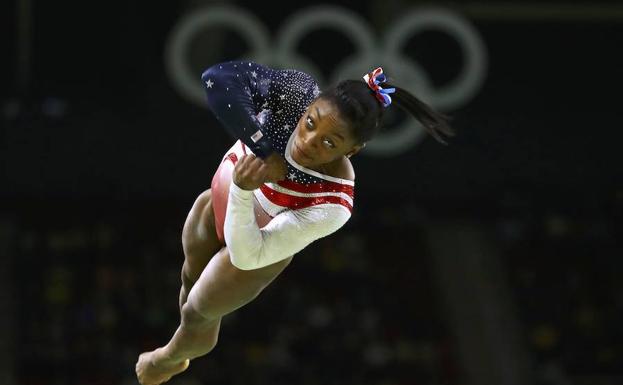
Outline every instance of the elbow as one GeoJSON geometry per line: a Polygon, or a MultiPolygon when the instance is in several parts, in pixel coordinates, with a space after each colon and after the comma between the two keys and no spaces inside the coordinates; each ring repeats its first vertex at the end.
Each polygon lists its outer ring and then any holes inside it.
{"type": "Polygon", "coordinates": [[[232,67],[232,62],[221,62],[211,66],[204,70],[201,76],[202,79],[205,83],[209,78],[213,81],[217,78],[221,84],[225,80],[230,79],[235,77],[234,75],[240,72],[234,67],[232,67]]]}
{"type": "Polygon", "coordinates": [[[212,69],[213,71],[213,66],[212,66],[203,71],[201,77],[202,81],[204,81],[204,82],[210,77],[211,73],[212,69]]]}
{"type": "MultiPolygon", "coordinates": [[[[229,220],[233,216],[227,213],[225,218],[224,231],[225,244],[227,245],[227,250],[229,254],[229,259],[232,265],[240,270],[253,270],[259,268],[262,252],[262,246],[259,245],[251,239],[240,238],[235,236],[235,231],[231,231],[232,227],[233,227],[229,220]]],[[[231,203],[231,198],[229,202],[231,203]]]]}
{"type": "Polygon", "coordinates": [[[257,269],[258,267],[257,263],[255,262],[255,258],[248,256],[242,256],[237,253],[232,253],[230,249],[230,260],[233,266],[241,270],[245,270],[245,271],[257,269]]]}
{"type": "Polygon", "coordinates": [[[218,64],[208,68],[202,73],[201,78],[204,83],[208,81],[208,79],[209,79],[213,81],[217,75],[216,71],[218,67],[218,64]]]}

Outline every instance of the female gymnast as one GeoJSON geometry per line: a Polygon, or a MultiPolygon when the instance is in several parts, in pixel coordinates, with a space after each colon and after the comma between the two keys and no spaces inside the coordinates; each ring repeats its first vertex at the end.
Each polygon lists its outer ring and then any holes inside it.
{"type": "Polygon", "coordinates": [[[238,141],[227,151],[212,180],[211,188],[198,196],[188,215],[181,235],[185,259],[181,274],[182,284],[179,301],[181,322],[170,341],[164,346],[140,355],[136,367],[137,380],[143,385],[161,384],[187,368],[190,360],[208,353],[215,347],[222,317],[250,302],[287,267],[295,254],[314,241],[335,232],[347,222],[353,208],[355,174],[349,158],[361,150],[380,128],[384,110],[393,102],[416,118],[439,142],[446,143],[440,134],[454,135],[445,116],[435,111],[404,89],[388,84],[380,67],[365,75],[362,80],[346,80],[321,93],[314,79],[306,73],[294,70],[275,70],[253,62],[236,61],[213,65],[202,74],[208,105],[219,121],[238,141]]]}

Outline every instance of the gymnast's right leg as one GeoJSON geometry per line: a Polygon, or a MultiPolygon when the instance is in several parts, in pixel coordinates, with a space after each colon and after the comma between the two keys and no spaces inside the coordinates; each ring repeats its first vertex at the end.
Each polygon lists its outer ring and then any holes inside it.
{"type": "Polygon", "coordinates": [[[228,249],[221,246],[215,233],[213,238],[206,234],[214,234],[209,231],[202,235],[203,230],[210,229],[210,217],[211,195],[207,191],[204,196],[200,196],[195,203],[184,228],[184,248],[186,257],[182,274],[183,284],[180,297],[181,323],[168,344],[153,351],[141,354],[136,365],[137,376],[141,385],[155,385],[167,381],[174,375],[186,369],[189,364],[189,360],[206,354],[214,348],[217,342],[222,317],[251,301],[282,272],[291,261],[292,257],[271,265],[259,269],[246,271],[238,269],[231,263],[228,249]],[[208,248],[219,249],[212,255],[207,254],[208,248]]]}
{"type": "Polygon", "coordinates": [[[163,348],[167,353],[169,361],[180,363],[184,359],[192,359],[208,353],[216,346],[222,317],[234,311],[255,299],[291,262],[292,257],[262,268],[253,270],[240,270],[231,263],[228,249],[224,247],[212,258],[191,290],[185,303],[182,307],[182,320],[179,327],[168,344],[163,348]]]}

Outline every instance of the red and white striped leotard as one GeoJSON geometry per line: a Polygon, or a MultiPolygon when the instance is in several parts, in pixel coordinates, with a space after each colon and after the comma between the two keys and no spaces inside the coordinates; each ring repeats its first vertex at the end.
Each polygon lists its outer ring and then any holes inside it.
{"type": "MultiPolygon", "coordinates": [[[[232,263],[239,268],[247,270],[260,268],[275,263],[295,254],[314,241],[331,234],[344,225],[351,216],[354,202],[354,185],[353,181],[322,174],[304,167],[295,162],[290,155],[292,136],[288,142],[285,153],[286,162],[301,172],[310,174],[320,181],[315,183],[302,183],[288,179],[274,183],[266,183],[254,191],[244,191],[231,182],[224,224],[225,241],[228,247],[232,263]],[[253,207],[254,196],[264,211],[274,218],[262,229],[257,224],[253,207]]],[[[234,163],[245,154],[252,153],[250,149],[239,140],[226,154],[224,161],[230,160],[234,163]]]]}

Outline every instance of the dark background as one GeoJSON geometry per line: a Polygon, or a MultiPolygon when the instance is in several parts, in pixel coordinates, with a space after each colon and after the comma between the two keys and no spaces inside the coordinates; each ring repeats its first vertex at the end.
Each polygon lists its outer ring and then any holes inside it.
{"type": "MultiPolygon", "coordinates": [[[[446,147],[428,137],[404,154],[384,158],[361,154],[352,159],[357,173],[355,210],[351,220],[341,231],[308,247],[257,301],[227,317],[217,349],[197,361],[174,383],[283,384],[449,384],[520,383],[507,373],[496,380],[471,372],[463,352],[471,347],[462,339],[436,263],[435,238],[440,234],[484,234],[474,253],[493,247],[496,282],[509,293],[498,299],[508,307],[519,340],[508,360],[526,362],[522,376],[532,384],[614,384],[623,382],[623,294],[620,238],[623,195],[621,108],[623,11],[618,3],[585,4],[586,9],[560,2],[510,3],[512,11],[460,2],[445,4],[470,20],[482,36],[488,53],[488,70],[482,90],[466,106],[449,111],[458,134],[446,147]]],[[[6,384],[130,384],[137,354],[164,344],[179,322],[176,307],[182,254],[180,236],[184,219],[196,196],[208,187],[221,157],[233,141],[207,110],[189,103],[174,90],[164,68],[164,42],[178,18],[204,3],[32,1],[29,66],[19,61],[18,1],[3,3],[0,152],[3,176],[0,182],[0,247],[3,275],[4,369],[6,384]]],[[[423,64],[435,84],[442,84],[458,72],[462,60],[452,39],[436,32],[414,37],[405,54],[423,64]]],[[[308,36],[301,51],[328,73],[351,44],[319,32],[308,36]]],[[[406,8],[420,3],[371,1],[344,3],[381,32],[406,8]]],[[[234,2],[257,16],[273,34],[294,11],[307,7],[303,2],[281,5],[234,2]]],[[[233,38],[227,52],[196,52],[197,75],[215,60],[231,60],[245,50],[233,38]]],[[[495,330],[496,321],[474,323],[486,330],[495,330]]],[[[464,273],[466,285],[480,285],[478,278],[464,273]]],[[[495,339],[482,342],[495,351],[495,339]]]]}

